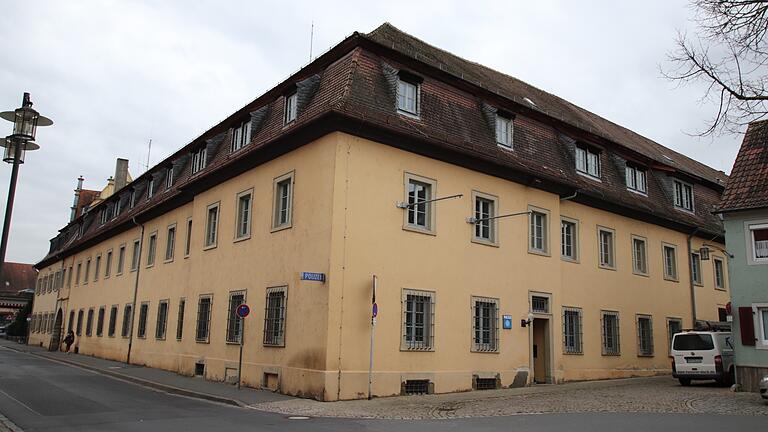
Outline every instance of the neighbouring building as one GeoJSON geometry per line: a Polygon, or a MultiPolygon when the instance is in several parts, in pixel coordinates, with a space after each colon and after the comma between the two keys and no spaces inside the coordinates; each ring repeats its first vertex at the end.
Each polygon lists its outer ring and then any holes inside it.
{"type": "Polygon", "coordinates": [[[35,290],[36,283],[38,276],[38,272],[33,264],[9,262],[4,262],[3,269],[2,279],[0,282],[0,326],[8,325],[16,316],[21,309],[28,304],[35,290]]]}
{"type": "Polygon", "coordinates": [[[326,401],[368,396],[373,289],[377,306],[371,390],[373,395],[454,391],[669,373],[669,334],[692,326],[695,319],[718,320],[729,298],[721,221],[713,214],[728,176],[526,83],[437,49],[385,23],[369,34],[356,33],[67,224],[51,242],[50,253],[36,265],[41,272],[31,343],[56,346],[62,331],[73,329],[78,352],[222,380],[236,380],[240,337],[244,335],[242,382],[326,401]],[[243,302],[252,312],[242,323],[234,313],[243,302]],[[710,261],[700,259],[701,249],[712,254],[710,261]]]}
{"type": "Polygon", "coordinates": [[[736,159],[718,211],[723,215],[727,251],[733,256],[727,261],[731,292],[731,306],[734,314],[733,337],[737,381],[743,390],[756,392],[761,378],[768,374],[768,120],[749,124],[740,150],[736,159]]]}

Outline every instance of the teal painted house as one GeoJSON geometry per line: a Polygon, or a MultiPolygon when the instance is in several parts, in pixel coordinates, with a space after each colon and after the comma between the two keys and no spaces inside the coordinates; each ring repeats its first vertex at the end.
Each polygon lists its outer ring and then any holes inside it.
{"type": "Polygon", "coordinates": [[[735,162],[718,211],[723,216],[726,235],[726,247],[732,256],[728,262],[731,293],[731,307],[733,318],[733,335],[737,381],[744,391],[758,391],[758,383],[761,377],[768,374],[768,120],[750,124],[735,162]]]}

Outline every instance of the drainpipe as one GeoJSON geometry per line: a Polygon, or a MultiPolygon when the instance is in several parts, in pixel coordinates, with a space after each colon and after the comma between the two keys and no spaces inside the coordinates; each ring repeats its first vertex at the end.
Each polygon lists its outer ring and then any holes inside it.
{"type": "Polygon", "coordinates": [[[137,295],[139,284],[139,278],[141,266],[141,258],[143,245],[144,225],[137,222],[135,217],[133,216],[132,221],[136,226],[141,228],[138,259],[135,279],[131,313],[131,319],[129,333],[129,340],[126,360],[126,364],[130,364],[130,360],[132,348],[133,338],[134,318],[136,315],[136,307],[137,295]]]}
{"type": "Polygon", "coordinates": [[[691,297],[692,323],[691,328],[695,328],[695,324],[697,319],[697,315],[696,300],[694,279],[693,275],[692,260],[692,239],[695,234],[699,231],[699,227],[696,227],[687,237],[687,258],[689,270],[689,282],[691,297]]]}

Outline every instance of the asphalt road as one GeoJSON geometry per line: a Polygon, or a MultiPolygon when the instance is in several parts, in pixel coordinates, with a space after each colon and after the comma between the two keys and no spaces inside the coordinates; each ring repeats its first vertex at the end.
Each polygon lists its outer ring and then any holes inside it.
{"type": "Polygon", "coordinates": [[[767,426],[765,417],[667,414],[570,414],[530,415],[452,420],[410,421],[359,420],[314,418],[302,420],[288,418],[282,415],[223,405],[164,393],[77,368],[0,347],[0,412],[25,431],[162,431],[167,432],[222,431],[412,431],[416,432],[443,431],[572,431],[619,430],[623,432],[640,431],[683,431],[764,430],[767,426]]]}

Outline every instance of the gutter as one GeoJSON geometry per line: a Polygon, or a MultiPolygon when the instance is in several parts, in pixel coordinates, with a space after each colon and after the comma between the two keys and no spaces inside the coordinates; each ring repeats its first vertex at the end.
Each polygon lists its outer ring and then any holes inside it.
{"type": "Polygon", "coordinates": [[[126,360],[126,364],[130,364],[130,360],[132,349],[133,338],[134,318],[136,315],[136,307],[137,295],[139,284],[139,280],[141,265],[141,258],[143,246],[144,225],[137,222],[135,217],[131,219],[135,226],[141,227],[141,233],[140,237],[138,258],[132,303],[130,327],[129,332],[129,340],[126,360]]]}
{"type": "Polygon", "coordinates": [[[691,299],[692,321],[691,328],[694,328],[697,318],[696,298],[693,272],[692,257],[692,239],[695,234],[699,231],[699,227],[696,227],[687,237],[687,257],[689,272],[689,283],[691,299]]]}

